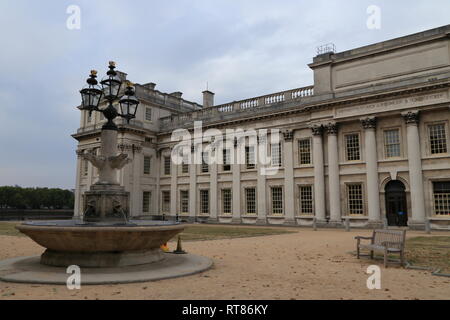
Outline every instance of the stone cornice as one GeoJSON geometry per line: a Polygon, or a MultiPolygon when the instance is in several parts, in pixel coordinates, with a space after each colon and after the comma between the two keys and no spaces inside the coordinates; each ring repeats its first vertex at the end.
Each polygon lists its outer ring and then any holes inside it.
{"type": "MultiPolygon", "coordinates": [[[[277,109],[282,109],[284,104],[290,106],[284,110],[274,112],[264,113],[264,109],[258,109],[261,113],[255,113],[255,110],[249,113],[247,118],[244,116],[238,119],[222,120],[208,123],[203,125],[203,129],[205,130],[209,128],[219,128],[225,126],[234,125],[244,123],[254,122],[275,117],[279,117],[310,112],[331,107],[351,105],[355,105],[392,97],[401,97],[410,95],[416,93],[435,90],[450,87],[450,78],[445,78],[443,82],[429,82],[416,87],[400,88],[386,92],[385,90],[355,97],[334,98],[334,94],[330,99],[322,101],[318,103],[309,103],[302,106],[298,106],[298,101],[288,101],[277,105],[277,109]]],[[[157,133],[158,136],[171,134],[172,130],[157,133]]],[[[191,125],[185,125],[180,127],[182,127],[188,130],[192,130],[191,125]]],[[[199,121],[202,119],[196,119],[199,121]]]]}

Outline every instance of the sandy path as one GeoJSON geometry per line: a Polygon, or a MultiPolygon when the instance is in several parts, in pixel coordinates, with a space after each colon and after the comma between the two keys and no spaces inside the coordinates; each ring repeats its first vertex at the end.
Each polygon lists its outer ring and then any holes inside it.
{"type": "MultiPolygon", "coordinates": [[[[369,290],[366,286],[367,275],[366,268],[371,264],[381,265],[379,261],[359,260],[348,253],[355,248],[354,235],[369,235],[370,231],[353,231],[349,233],[339,230],[326,230],[316,232],[304,229],[295,229],[299,233],[282,235],[224,240],[185,242],[183,248],[192,253],[208,256],[214,259],[215,266],[207,272],[182,278],[135,284],[99,286],[82,286],[80,290],[69,290],[64,286],[13,284],[0,281],[0,299],[222,299],[226,300],[235,299],[450,299],[450,278],[432,276],[429,272],[396,268],[382,268],[382,290],[369,290]]],[[[28,238],[1,236],[0,259],[39,254],[44,250],[28,238]]],[[[410,232],[407,236],[424,235],[423,232],[410,232]]],[[[171,243],[171,249],[176,245],[171,243]]]]}

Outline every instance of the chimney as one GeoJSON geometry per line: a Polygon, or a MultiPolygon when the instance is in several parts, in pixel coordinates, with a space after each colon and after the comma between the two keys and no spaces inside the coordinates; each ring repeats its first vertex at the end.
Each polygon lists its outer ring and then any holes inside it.
{"type": "Polygon", "coordinates": [[[205,108],[214,106],[214,93],[208,90],[206,90],[202,92],[203,94],[203,107],[205,108]]]}
{"type": "Polygon", "coordinates": [[[180,100],[182,96],[182,92],[176,91],[178,92],[174,92],[169,95],[173,96],[177,98],[180,98],[180,100]]]}
{"type": "Polygon", "coordinates": [[[151,90],[154,90],[156,85],[156,84],[151,82],[149,83],[143,84],[142,86],[151,90]]]}
{"type": "Polygon", "coordinates": [[[126,73],[116,70],[117,74],[117,75],[120,79],[121,81],[125,81],[127,77],[127,73],[126,73]]]}

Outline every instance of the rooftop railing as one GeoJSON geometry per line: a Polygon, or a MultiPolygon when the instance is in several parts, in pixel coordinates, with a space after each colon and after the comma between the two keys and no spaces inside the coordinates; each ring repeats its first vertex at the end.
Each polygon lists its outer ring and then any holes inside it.
{"type": "Polygon", "coordinates": [[[262,108],[270,106],[274,104],[286,102],[292,100],[300,100],[305,97],[314,96],[314,86],[308,86],[306,87],[298,88],[281,92],[271,94],[253,98],[237,101],[230,103],[219,105],[177,115],[173,115],[160,118],[160,124],[162,129],[184,125],[195,120],[199,120],[208,119],[222,115],[230,115],[234,113],[238,113],[240,111],[250,110],[256,108],[262,108]]]}

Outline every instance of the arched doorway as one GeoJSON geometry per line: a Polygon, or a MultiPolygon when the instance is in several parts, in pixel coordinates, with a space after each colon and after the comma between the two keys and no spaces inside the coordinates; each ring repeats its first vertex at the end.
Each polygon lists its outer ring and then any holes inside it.
{"type": "Polygon", "coordinates": [[[404,184],[398,180],[391,180],[385,187],[386,209],[386,213],[387,221],[389,226],[407,226],[408,215],[407,212],[407,206],[405,188],[404,184]]]}

